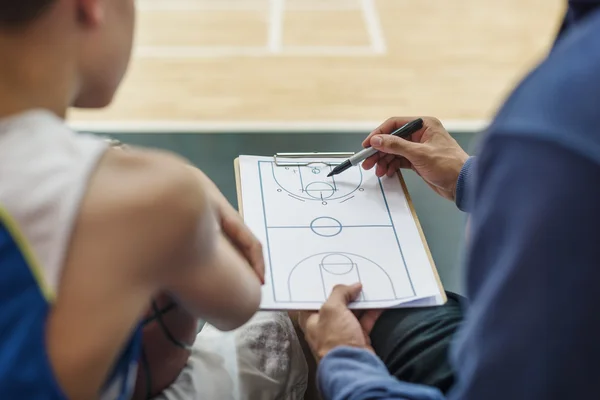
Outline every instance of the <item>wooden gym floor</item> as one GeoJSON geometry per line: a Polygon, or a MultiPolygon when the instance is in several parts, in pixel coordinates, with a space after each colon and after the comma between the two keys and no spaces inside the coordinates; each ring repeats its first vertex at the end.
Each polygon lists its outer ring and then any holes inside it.
{"type": "Polygon", "coordinates": [[[347,126],[377,123],[392,115],[435,115],[445,120],[475,122],[488,120],[507,92],[546,52],[558,28],[564,9],[564,0],[181,0],[138,0],[139,13],[135,54],[129,74],[113,105],[102,111],[72,112],[71,121],[82,127],[102,126],[142,131],[153,127],[201,129],[206,127],[258,125],[289,127],[296,125],[308,127],[347,126]]]}

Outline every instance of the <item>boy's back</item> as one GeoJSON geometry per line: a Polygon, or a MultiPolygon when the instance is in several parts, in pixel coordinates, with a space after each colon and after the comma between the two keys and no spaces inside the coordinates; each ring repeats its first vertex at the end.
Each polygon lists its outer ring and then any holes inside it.
{"type": "MultiPolygon", "coordinates": [[[[63,397],[54,379],[45,348],[45,322],[57,293],[75,222],[91,176],[108,146],[105,141],[92,136],[78,135],[66,128],[60,120],[49,112],[40,110],[24,113],[0,122],[0,256],[2,271],[0,309],[0,370],[2,394],[11,398],[63,397]]],[[[102,398],[113,399],[128,398],[135,380],[140,336],[138,329],[122,354],[105,385],[102,398]]]]}
{"type": "Polygon", "coordinates": [[[167,153],[131,149],[127,151],[111,149],[103,139],[74,133],[63,122],[68,106],[103,107],[110,102],[130,60],[135,0],[0,0],[0,123],[0,328],[0,392],[3,398],[36,398],[105,399],[129,399],[140,349],[140,322],[152,299],[159,292],[171,293],[196,317],[203,318],[219,329],[234,329],[247,321],[258,308],[264,264],[260,245],[211,181],[200,173],[194,174],[185,161],[167,153]]]}

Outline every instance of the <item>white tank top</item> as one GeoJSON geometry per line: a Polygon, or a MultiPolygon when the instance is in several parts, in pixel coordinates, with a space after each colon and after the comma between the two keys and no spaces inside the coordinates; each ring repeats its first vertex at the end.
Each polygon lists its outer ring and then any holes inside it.
{"type": "Polygon", "coordinates": [[[100,158],[109,146],[106,141],[94,136],[75,133],[66,126],[63,121],[48,112],[35,110],[0,122],[0,203],[14,219],[27,240],[42,268],[47,289],[53,292],[57,290],[72,230],[82,198],[87,188],[88,180],[100,158]]]}
{"type": "MultiPolygon", "coordinates": [[[[9,251],[0,252],[0,265],[5,273],[1,279],[19,282],[25,288],[15,292],[14,299],[7,299],[4,305],[0,303],[0,309],[12,310],[17,307],[27,310],[40,310],[38,319],[45,319],[58,288],[74,224],[89,181],[100,159],[109,146],[107,140],[93,135],[76,133],[68,128],[63,121],[50,112],[39,109],[6,119],[0,119],[0,207],[1,211],[0,228],[4,227],[6,240],[0,243],[10,250],[10,243],[25,242],[12,247],[27,247],[31,257],[25,262],[33,272],[32,286],[38,285],[47,305],[37,305],[44,300],[23,299],[20,294],[30,287],[22,283],[24,274],[20,266],[14,267],[15,257],[4,256],[9,251]]],[[[103,390],[103,399],[128,399],[135,381],[139,340],[139,336],[129,344],[103,390]]],[[[24,323],[22,318],[11,320],[0,319],[0,329],[13,330],[16,338],[18,328],[27,332],[44,326],[43,322],[34,320],[24,323]]],[[[24,345],[17,358],[24,365],[37,365],[38,361],[24,345]]],[[[16,383],[20,377],[10,377],[0,378],[0,386],[17,390],[16,383]]],[[[39,380],[52,379],[51,371],[40,372],[39,380]]],[[[3,362],[2,353],[10,353],[0,342],[0,370],[3,362]]],[[[31,335],[31,345],[37,344],[41,331],[37,336],[31,335]]],[[[6,340],[10,342],[13,338],[9,335],[6,340]]]]}

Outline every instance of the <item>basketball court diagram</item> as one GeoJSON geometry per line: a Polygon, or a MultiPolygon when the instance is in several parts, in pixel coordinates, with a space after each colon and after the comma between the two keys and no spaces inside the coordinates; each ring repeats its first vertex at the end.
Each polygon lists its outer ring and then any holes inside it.
{"type": "Polygon", "coordinates": [[[326,177],[335,164],[316,164],[297,166],[283,166],[271,161],[258,161],[258,173],[267,245],[265,249],[274,301],[289,303],[323,303],[336,284],[362,283],[364,289],[358,302],[371,302],[400,300],[416,295],[381,181],[371,171],[367,172],[356,166],[337,176],[326,177]],[[355,212],[358,208],[369,211],[364,213],[355,212]]]}
{"type": "Polygon", "coordinates": [[[369,57],[387,54],[387,46],[375,0],[136,0],[140,11],[143,39],[136,51],[136,56],[144,58],[207,58],[230,57],[271,57],[275,56],[298,57],[369,57]],[[152,25],[152,21],[160,19],[164,25],[172,18],[173,29],[166,30],[163,37],[144,27],[152,25]],[[194,24],[198,37],[178,36],[176,27],[179,23],[182,27],[194,24]],[[342,25],[337,32],[331,32],[331,18],[342,25]],[[229,35],[223,32],[230,24],[229,35]],[[210,43],[211,36],[214,43],[210,43]]]}
{"type": "Polygon", "coordinates": [[[340,284],[351,285],[358,282],[363,285],[363,290],[358,300],[363,302],[368,301],[382,301],[397,300],[397,295],[390,277],[385,270],[374,262],[364,257],[349,253],[322,253],[307,258],[298,263],[292,270],[288,279],[290,302],[304,302],[325,301],[335,285],[340,284]],[[319,290],[315,291],[315,285],[319,290]],[[307,284],[311,287],[306,288],[307,284]]]}

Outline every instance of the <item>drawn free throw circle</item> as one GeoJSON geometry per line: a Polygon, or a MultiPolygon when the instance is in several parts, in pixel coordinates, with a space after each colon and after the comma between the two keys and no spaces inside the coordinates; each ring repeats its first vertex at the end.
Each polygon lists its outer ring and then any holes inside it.
{"type": "Polygon", "coordinates": [[[323,237],[332,237],[338,235],[342,230],[342,224],[337,220],[333,218],[329,217],[320,217],[313,220],[310,225],[311,230],[316,234],[323,237]]]}
{"type": "Polygon", "coordinates": [[[321,267],[326,271],[332,274],[337,275],[342,275],[349,274],[353,269],[355,265],[353,261],[347,256],[343,254],[331,254],[324,257],[321,261],[321,267]]]}
{"type": "Polygon", "coordinates": [[[319,200],[327,199],[333,196],[335,192],[335,188],[330,184],[326,182],[312,182],[306,186],[305,190],[307,194],[311,197],[315,199],[321,199],[319,200]]]}

